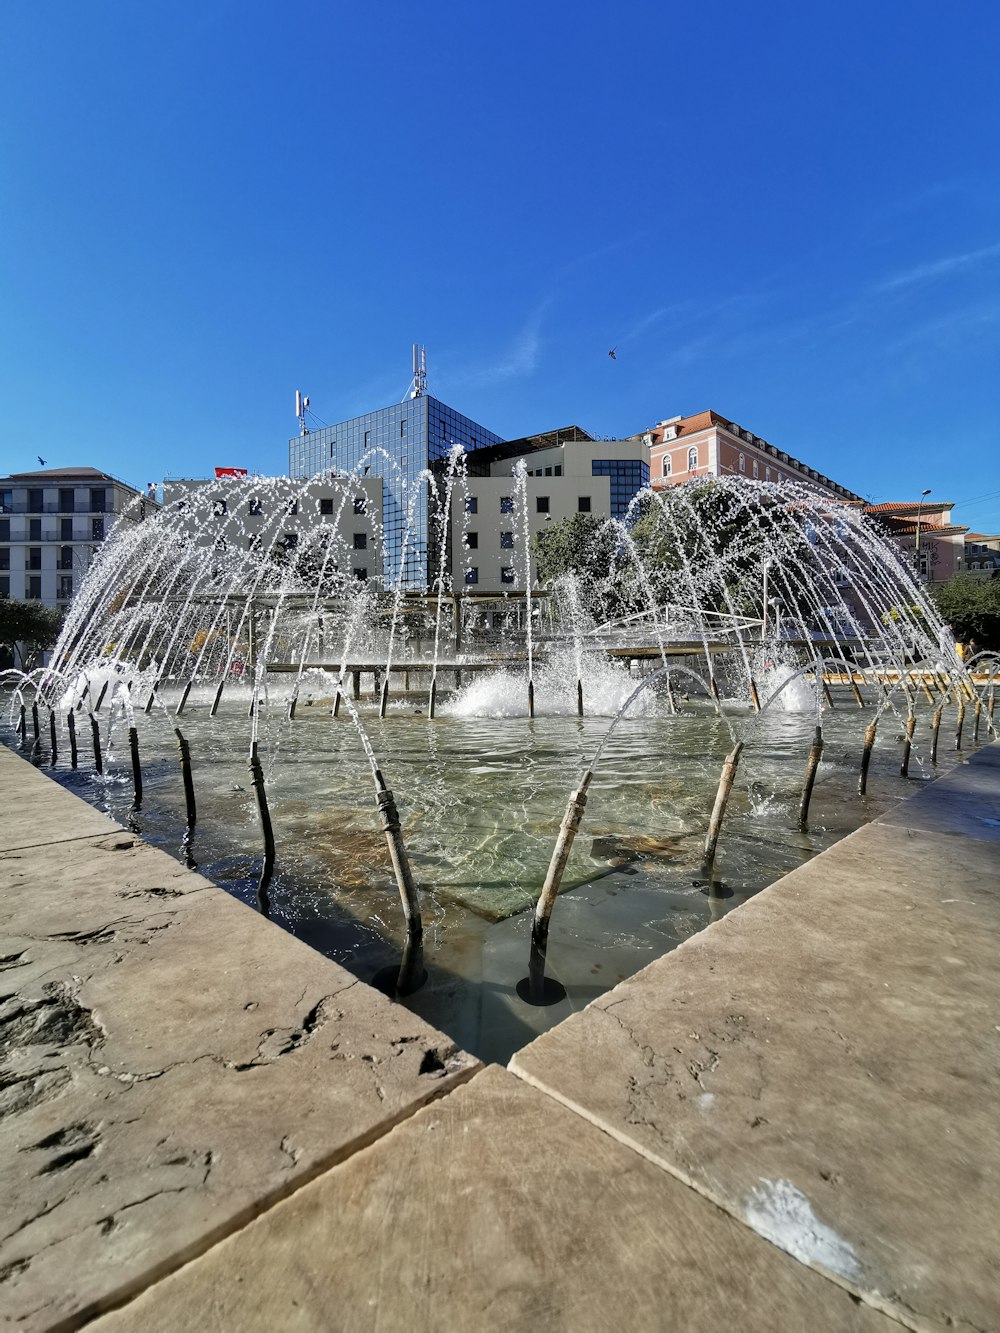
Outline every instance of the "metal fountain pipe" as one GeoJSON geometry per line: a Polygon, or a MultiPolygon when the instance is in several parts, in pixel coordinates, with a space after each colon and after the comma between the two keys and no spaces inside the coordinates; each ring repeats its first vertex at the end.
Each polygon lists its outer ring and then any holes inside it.
{"type": "Polygon", "coordinates": [[[564,997],[566,991],[558,982],[546,977],[544,972],[551,915],[574,840],[580,825],[587,800],[587,791],[593,776],[593,767],[585,771],[576,790],[570,796],[550,862],[544,884],[535,909],[532,925],[528,978],[517,987],[522,998],[535,1005],[551,1003],[564,997]]]}
{"type": "Polygon", "coordinates": [[[175,711],[176,716],[181,716],[185,706],[194,682],[193,675],[187,682],[182,693],[180,700],[175,711]]]}
{"type": "Polygon", "coordinates": [[[702,878],[710,878],[715,860],[717,844],[740,758],[744,745],[744,741],[739,741],[725,759],[706,837],[702,873],[702,878]]]}
{"type": "Polygon", "coordinates": [[[900,776],[907,778],[912,744],[916,721],[912,706],[906,721],[903,751],[900,768],[900,776]]]}
{"type": "Polygon", "coordinates": [[[376,805],[386,839],[402,903],[406,928],[406,939],[403,958],[395,984],[396,994],[405,996],[418,989],[427,978],[423,963],[423,931],[418,894],[402,838],[401,823],[392,791],[387,787],[380,769],[375,769],[376,805]]]}
{"type": "Polygon", "coordinates": [[[189,831],[195,826],[197,819],[195,799],[191,766],[189,744],[179,728],[175,726],[174,733],[177,741],[185,798],[187,827],[189,831]]]}
{"type": "Polygon", "coordinates": [[[32,721],[34,745],[37,746],[40,738],[40,727],[37,700],[34,700],[31,706],[32,721]]]}
{"type": "Polygon", "coordinates": [[[868,773],[879,720],[878,714],[865,730],[859,779],[858,792],[859,796],[866,795],[868,773]]]}
{"type": "Polygon", "coordinates": [[[210,717],[215,717],[219,707],[225,683],[225,676],[219,684],[210,712],[210,717]]]}
{"type": "Polygon", "coordinates": [[[51,766],[55,768],[57,761],[58,754],[56,721],[54,710],[49,706],[49,725],[51,752],[51,766]]]}
{"type": "Polygon", "coordinates": [[[943,711],[943,705],[939,705],[936,709],[933,715],[931,727],[931,742],[930,761],[932,765],[936,766],[939,738],[939,734],[943,711]]]}
{"type": "Polygon", "coordinates": [[[257,740],[252,740],[248,765],[256,798],[264,846],[264,858],[257,888],[257,903],[259,911],[265,916],[269,915],[270,905],[268,890],[272,878],[275,859],[275,846],[272,826],[267,801],[263,770],[259,759],[257,740]]]}
{"type": "Polygon", "coordinates": [[[103,773],[103,765],[100,740],[100,731],[98,722],[93,712],[88,712],[91,728],[94,753],[95,770],[99,775],[103,773]]]}
{"type": "Polygon", "coordinates": [[[27,736],[26,705],[22,702],[19,706],[19,719],[17,725],[17,731],[20,737],[20,748],[24,748],[27,741],[27,736]]]}
{"type": "Polygon", "coordinates": [[[579,717],[584,717],[584,704],[582,679],[577,678],[577,713],[579,717]]]}
{"type": "Polygon", "coordinates": [[[96,702],[94,706],[93,712],[97,714],[100,710],[108,688],[109,683],[106,679],[100,691],[96,702]]]}
{"type": "Polygon", "coordinates": [[[133,778],[134,796],[132,809],[137,811],[142,808],[143,788],[137,732],[135,725],[131,725],[127,728],[133,778]]]}
{"type": "Polygon", "coordinates": [[[78,753],[75,716],[73,709],[71,707],[66,714],[66,721],[69,738],[70,750],[70,763],[73,770],[77,769],[78,763],[78,753]]]}
{"type": "Polygon", "coordinates": [[[977,695],[974,706],[974,716],[973,743],[978,745],[979,737],[980,724],[982,709],[982,704],[981,699],[977,695]]]}
{"type": "Polygon", "coordinates": [[[964,698],[960,698],[958,702],[956,724],[956,734],[955,747],[957,751],[961,751],[962,747],[962,738],[964,722],[966,710],[966,704],[964,698]]]}
{"type": "Polygon", "coordinates": [[[806,772],[799,805],[799,828],[805,830],[808,825],[808,813],[814,784],[823,749],[822,727],[817,725],[815,729],[814,738],[808,757],[806,772]]]}
{"type": "Polygon", "coordinates": [[[820,678],[823,694],[827,704],[831,711],[834,709],[834,701],[826,677],[825,669],[822,665],[820,668],[820,678]]]}

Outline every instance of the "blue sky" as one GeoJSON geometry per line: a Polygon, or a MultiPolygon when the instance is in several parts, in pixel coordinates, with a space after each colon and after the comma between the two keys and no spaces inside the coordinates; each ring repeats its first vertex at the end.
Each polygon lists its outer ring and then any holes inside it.
{"type": "Polygon", "coordinates": [[[297,387],[327,423],[403,397],[413,340],[428,345],[430,391],[507,438],[574,422],[597,434],[628,434],[664,417],[713,407],[850,487],[879,500],[931,495],[963,502],[955,517],[981,531],[1000,532],[1000,9],[995,0],[802,3],[505,4],[343,5],[326,0],[181,0],[168,4],[12,0],[4,9],[0,81],[0,470],[88,463],[137,483],[229,465],[284,471],[297,387]]]}

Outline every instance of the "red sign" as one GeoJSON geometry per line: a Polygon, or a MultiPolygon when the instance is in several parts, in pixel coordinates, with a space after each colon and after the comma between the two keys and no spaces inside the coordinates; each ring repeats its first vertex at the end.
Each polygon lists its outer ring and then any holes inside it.
{"type": "Polygon", "coordinates": [[[231,477],[247,476],[247,469],[234,467],[215,467],[214,472],[216,478],[231,477]]]}

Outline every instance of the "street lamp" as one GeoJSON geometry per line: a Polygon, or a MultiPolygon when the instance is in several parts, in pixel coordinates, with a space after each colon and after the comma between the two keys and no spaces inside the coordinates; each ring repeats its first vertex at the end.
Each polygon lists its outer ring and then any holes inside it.
{"type": "Polygon", "coordinates": [[[915,544],[915,555],[918,577],[921,573],[920,562],[920,525],[922,506],[925,499],[931,492],[931,488],[921,491],[921,497],[918,503],[917,510],[915,544]]]}

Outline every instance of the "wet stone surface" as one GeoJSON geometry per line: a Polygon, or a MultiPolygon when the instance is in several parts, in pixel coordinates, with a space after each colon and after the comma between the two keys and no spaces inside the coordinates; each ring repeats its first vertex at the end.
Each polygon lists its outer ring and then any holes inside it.
{"type": "MultiPolygon", "coordinates": [[[[161,1276],[318,1172],[381,1135],[398,1120],[467,1076],[477,1065],[445,1037],[174,861],[105,821],[103,836],[0,853],[0,1177],[4,1181],[3,1233],[0,1242],[0,1311],[21,1328],[47,1328],[66,1320],[72,1325],[161,1276]]],[[[79,804],[39,775],[54,801],[79,804]]]]}

